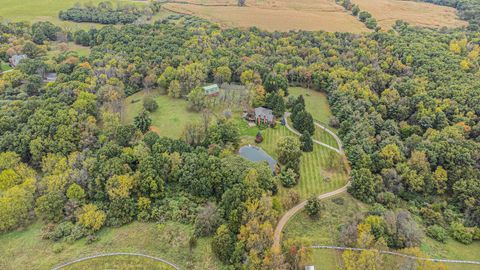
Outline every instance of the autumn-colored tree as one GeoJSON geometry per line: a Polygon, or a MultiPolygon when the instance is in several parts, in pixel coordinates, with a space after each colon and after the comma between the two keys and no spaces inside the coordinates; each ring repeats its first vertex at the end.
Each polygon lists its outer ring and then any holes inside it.
{"type": "Polygon", "coordinates": [[[97,206],[93,204],[88,204],[84,206],[83,206],[77,217],[78,217],[78,221],[80,225],[81,225],[85,228],[92,231],[97,231],[102,227],[104,223],[106,218],[106,214],[101,210],[99,210],[97,206]]]}

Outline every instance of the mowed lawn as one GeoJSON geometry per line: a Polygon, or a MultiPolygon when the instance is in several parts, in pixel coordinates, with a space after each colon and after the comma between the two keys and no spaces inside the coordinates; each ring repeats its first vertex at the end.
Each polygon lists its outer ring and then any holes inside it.
{"type": "Polygon", "coordinates": [[[296,97],[303,95],[305,102],[306,110],[311,113],[313,117],[316,121],[321,123],[327,126],[332,115],[328,101],[328,98],[326,94],[322,92],[300,87],[289,87],[289,95],[296,97]]]}
{"type": "MultiPolygon", "coordinates": [[[[152,90],[150,94],[160,107],[154,112],[150,114],[152,121],[152,130],[156,132],[160,135],[172,138],[177,138],[181,137],[184,127],[189,123],[201,121],[201,113],[194,112],[189,110],[187,101],[183,99],[177,99],[171,98],[166,95],[159,95],[157,90],[152,90]]],[[[145,91],[142,91],[128,97],[125,101],[122,117],[123,123],[133,123],[134,119],[143,109],[143,99],[147,95],[145,91]]]]}
{"type": "Polygon", "coordinates": [[[95,258],[84,261],[79,262],[65,267],[62,269],[69,270],[99,269],[141,269],[164,270],[174,270],[175,268],[165,263],[148,258],[137,256],[120,255],[116,256],[111,256],[95,258]]]}
{"type": "MultiPolygon", "coordinates": [[[[303,153],[301,160],[300,175],[301,175],[299,183],[293,188],[298,191],[302,199],[306,199],[312,195],[319,195],[339,188],[346,184],[348,176],[342,164],[339,164],[331,170],[327,167],[330,151],[334,155],[338,155],[333,151],[322,146],[314,144],[314,151],[309,153],[303,153]]],[[[278,142],[281,137],[288,136],[298,137],[285,127],[278,124],[276,128],[269,128],[261,131],[265,141],[257,145],[263,149],[269,154],[276,159],[277,159],[276,151],[278,142]]],[[[280,192],[280,196],[284,195],[287,190],[281,187],[280,192]]]]}
{"type": "MultiPolygon", "coordinates": [[[[196,246],[190,251],[189,240],[193,232],[193,226],[170,222],[162,224],[133,222],[134,223],[116,228],[104,228],[98,234],[98,240],[90,244],[86,244],[86,238],[72,243],[66,242],[54,242],[41,239],[41,223],[36,223],[31,225],[23,231],[12,232],[0,235],[0,269],[48,269],[66,262],[100,253],[120,252],[137,253],[142,253],[167,260],[177,265],[182,269],[222,269],[221,263],[216,259],[211,250],[211,238],[199,238],[196,246]]],[[[112,264],[110,260],[114,261],[116,257],[89,262],[85,262],[84,267],[66,268],[64,269],[165,269],[163,264],[137,259],[121,258],[132,267],[129,268],[112,264]],[[134,267],[137,262],[142,264],[134,267]]]]}

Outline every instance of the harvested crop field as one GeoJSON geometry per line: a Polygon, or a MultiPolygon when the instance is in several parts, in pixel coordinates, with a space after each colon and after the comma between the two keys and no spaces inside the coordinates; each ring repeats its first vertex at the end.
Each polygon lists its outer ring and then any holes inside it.
{"type": "Polygon", "coordinates": [[[218,0],[188,0],[193,4],[183,3],[171,3],[164,5],[165,9],[181,13],[196,15],[203,18],[211,20],[227,27],[248,27],[255,26],[265,30],[273,31],[306,30],[321,30],[333,32],[352,32],[356,33],[369,31],[362,23],[348,13],[340,6],[336,4],[334,0],[281,0],[271,1],[267,0],[247,1],[247,7],[237,7],[236,1],[218,0]]]}
{"type": "Polygon", "coordinates": [[[359,5],[360,9],[370,12],[377,21],[379,25],[384,29],[389,29],[398,20],[402,20],[418,26],[435,28],[446,27],[457,27],[466,26],[468,23],[459,19],[454,8],[427,3],[416,2],[412,1],[394,0],[352,0],[352,3],[359,5]]]}

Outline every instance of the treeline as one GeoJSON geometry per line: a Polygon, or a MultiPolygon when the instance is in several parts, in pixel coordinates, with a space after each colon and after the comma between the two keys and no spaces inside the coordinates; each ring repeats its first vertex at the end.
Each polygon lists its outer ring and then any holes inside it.
{"type": "Polygon", "coordinates": [[[351,4],[353,3],[349,0],[336,0],[336,3],[340,5],[346,9],[346,10],[351,12],[351,16],[352,15],[358,19],[363,23],[364,23],[367,28],[375,30],[379,30],[380,28],[377,23],[376,19],[368,12],[366,11],[362,11],[358,5],[356,4],[351,4]]]}
{"type": "Polygon", "coordinates": [[[136,21],[143,16],[151,16],[160,10],[160,5],[155,2],[146,7],[140,7],[133,5],[124,5],[113,8],[111,2],[100,2],[97,7],[87,5],[83,7],[78,6],[59,12],[59,17],[61,20],[65,20],[77,22],[85,22],[105,24],[128,24],[136,21]]]}

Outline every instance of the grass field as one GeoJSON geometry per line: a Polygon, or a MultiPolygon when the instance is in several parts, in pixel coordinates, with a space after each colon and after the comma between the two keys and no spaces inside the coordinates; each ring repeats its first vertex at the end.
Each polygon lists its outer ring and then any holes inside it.
{"type": "Polygon", "coordinates": [[[309,113],[311,113],[314,119],[319,122],[328,125],[330,119],[332,115],[329,105],[327,96],[325,93],[305,88],[299,87],[290,87],[288,91],[291,96],[296,96],[303,95],[305,101],[306,109],[309,113]]]}
{"type": "MultiPolygon", "coordinates": [[[[188,123],[200,121],[201,117],[200,113],[195,112],[188,110],[188,103],[183,99],[177,99],[171,98],[165,95],[159,95],[157,91],[153,90],[150,93],[159,106],[158,110],[150,115],[152,122],[152,130],[156,131],[159,135],[174,138],[179,138],[182,134],[184,128],[188,123]]],[[[133,119],[143,110],[143,99],[146,94],[142,91],[131,96],[126,99],[122,117],[124,123],[133,123],[133,119]],[[131,101],[137,101],[134,103],[131,101]]]]}
{"type": "Polygon", "coordinates": [[[189,2],[206,5],[219,4],[225,4],[230,6],[206,6],[172,3],[170,3],[164,6],[170,10],[188,14],[194,14],[207,19],[217,22],[226,27],[246,27],[255,26],[265,30],[273,31],[305,30],[317,30],[347,32],[353,32],[357,33],[370,31],[364,25],[349,14],[333,0],[259,0],[247,1],[247,7],[240,7],[236,6],[237,0],[189,0],[189,2]]]}
{"type": "Polygon", "coordinates": [[[176,269],[167,264],[151,259],[143,257],[122,255],[114,256],[102,257],[91,259],[73,264],[65,267],[62,269],[71,270],[98,269],[142,269],[165,270],[173,270],[176,269]]]}
{"type": "MultiPolygon", "coordinates": [[[[26,21],[30,22],[41,21],[49,21],[55,24],[63,27],[68,30],[87,29],[94,27],[100,27],[100,24],[86,23],[78,23],[66,21],[61,21],[58,17],[58,12],[72,7],[78,3],[83,4],[87,3],[95,5],[105,0],[20,0],[0,0],[0,19],[10,21],[26,21]]],[[[135,4],[142,5],[148,2],[125,0],[111,0],[115,7],[116,3],[123,4],[135,4]]],[[[154,18],[156,19],[161,18],[162,14],[157,14],[154,18]]]]}
{"type": "MultiPolygon", "coordinates": [[[[193,231],[193,227],[176,223],[168,223],[160,225],[152,223],[143,223],[136,222],[117,228],[106,228],[101,230],[98,235],[99,240],[88,245],[84,239],[72,243],[60,242],[56,243],[41,239],[41,226],[38,222],[30,226],[26,230],[4,234],[0,236],[0,269],[8,270],[21,269],[48,269],[65,262],[99,253],[118,252],[137,252],[165,259],[176,264],[182,269],[221,269],[221,265],[211,252],[209,238],[199,238],[196,246],[190,253],[189,244],[189,239],[193,231]]],[[[116,269],[114,268],[104,268],[100,265],[95,268],[81,268],[84,269],[116,269]]],[[[133,267],[129,269],[150,269],[150,267],[145,268],[133,267]]],[[[99,264],[103,264],[106,260],[100,260],[99,264]]]]}
{"type": "Polygon", "coordinates": [[[468,23],[459,19],[454,8],[420,2],[399,0],[352,0],[352,3],[358,4],[361,10],[365,10],[371,13],[378,23],[383,29],[390,29],[396,20],[402,20],[418,26],[434,28],[447,27],[456,27],[467,26],[468,23]]]}

